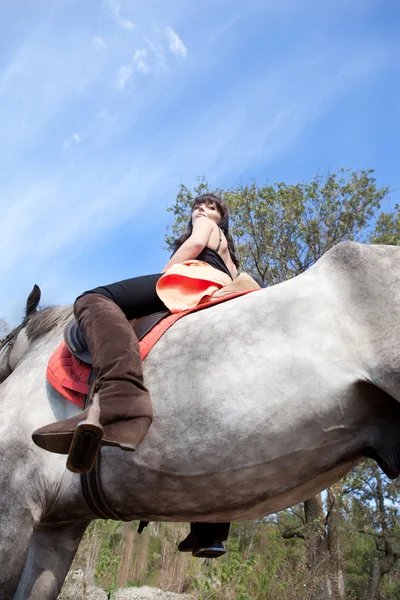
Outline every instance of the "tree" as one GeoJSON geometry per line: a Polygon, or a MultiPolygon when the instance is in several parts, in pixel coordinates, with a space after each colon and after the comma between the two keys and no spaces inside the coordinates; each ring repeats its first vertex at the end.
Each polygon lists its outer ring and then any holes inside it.
{"type": "Polygon", "coordinates": [[[310,575],[308,587],[308,600],[321,600],[322,598],[339,599],[345,598],[342,540],[341,541],[342,527],[341,492],[342,485],[340,482],[328,489],[325,501],[323,504],[321,493],[299,505],[283,511],[277,515],[277,524],[283,539],[299,539],[304,541],[306,546],[306,562],[310,575]]]}
{"type": "MultiPolygon", "coordinates": [[[[343,499],[348,517],[348,524],[353,535],[357,535],[366,538],[367,544],[364,548],[364,554],[369,571],[368,578],[363,594],[364,600],[375,600],[378,596],[378,590],[382,578],[392,570],[400,556],[400,529],[398,520],[399,514],[399,491],[395,484],[382,475],[376,464],[371,461],[366,461],[358,468],[354,470],[345,477],[343,490],[344,494],[343,499]]],[[[357,589],[358,594],[361,595],[362,591],[357,589]]],[[[400,588],[397,583],[397,593],[400,588]]]]}
{"type": "MultiPolygon", "coordinates": [[[[174,215],[174,222],[167,232],[166,239],[167,247],[171,248],[174,239],[185,231],[193,199],[202,193],[213,192],[221,196],[229,206],[231,231],[243,270],[259,275],[266,285],[273,285],[300,274],[306,270],[334,245],[344,240],[371,241],[378,243],[400,243],[400,210],[396,206],[397,214],[378,214],[382,201],[389,192],[389,187],[377,187],[373,170],[362,170],[355,172],[342,169],[336,173],[315,177],[310,183],[302,182],[290,185],[281,182],[261,185],[255,183],[229,190],[211,189],[204,177],[200,178],[198,184],[192,191],[182,184],[174,204],[167,209],[174,215]],[[376,218],[375,228],[370,231],[376,218]]],[[[321,577],[322,588],[316,589],[313,597],[324,598],[344,598],[342,555],[340,539],[340,490],[333,488],[327,494],[327,516],[325,517],[320,494],[304,503],[302,522],[297,527],[282,532],[285,538],[295,537],[304,539],[307,545],[308,564],[310,572],[323,571],[328,554],[330,567],[321,577]]]]}

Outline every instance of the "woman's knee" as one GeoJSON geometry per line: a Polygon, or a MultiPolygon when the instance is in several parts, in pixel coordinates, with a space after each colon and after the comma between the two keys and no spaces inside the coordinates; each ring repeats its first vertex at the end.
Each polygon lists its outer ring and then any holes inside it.
{"type": "Polygon", "coordinates": [[[115,299],[110,291],[105,287],[98,287],[91,290],[86,291],[76,298],[75,303],[81,298],[87,295],[92,294],[97,294],[102,295],[106,297],[115,302],[115,299]]]}

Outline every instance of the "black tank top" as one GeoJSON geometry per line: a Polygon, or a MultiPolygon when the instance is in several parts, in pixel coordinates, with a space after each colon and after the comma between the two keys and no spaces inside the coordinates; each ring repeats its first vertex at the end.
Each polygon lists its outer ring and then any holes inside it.
{"type": "Polygon", "coordinates": [[[222,240],[222,235],[220,227],[219,230],[219,242],[216,250],[206,247],[202,251],[196,258],[196,260],[200,260],[221,271],[225,273],[232,279],[233,279],[231,274],[227,266],[221,257],[218,253],[222,240]]]}

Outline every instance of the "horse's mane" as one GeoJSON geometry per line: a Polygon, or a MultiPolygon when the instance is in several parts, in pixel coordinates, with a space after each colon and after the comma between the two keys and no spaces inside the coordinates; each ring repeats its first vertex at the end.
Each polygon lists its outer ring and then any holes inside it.
{"type": "Polygon", "coordinates": [[[27,336],[30,341],[35,341],[51,331],[56,327],[60,328],[66,325],[66,324],[70,319],[73,313],[73,308],[72,304],[67,306],[52,306],[44,308],[36,312],[31,315],[27,324],[26,329],[27,336]]]}

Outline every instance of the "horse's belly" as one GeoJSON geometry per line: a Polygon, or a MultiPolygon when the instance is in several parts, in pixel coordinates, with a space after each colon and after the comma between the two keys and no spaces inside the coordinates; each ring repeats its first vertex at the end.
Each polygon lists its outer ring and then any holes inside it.
{"type": "MultiPolygon", "coordinates": [[[[255,519],[273,513],[305,500],[329,486],[340,478],[357,462],[357,458],[337,460],[341,453],[337,447],[337,454],[334,466],[320,470],[321,462],[318,457],[322,454],[320,449],[310,453],[278,459],[272,463],[235,470],[208,474],[202,476],[182,477],[173,474],[159,473],[134,467],[124,481],[119,480],[118,489],[113,504],[118,508],[118,498],[131,498],[132,519],[171,521],[225,521],[255,519]]],[[[126,513],[126,501],[121,503],[121,510],[126,513]]],[[[119,461],[117,457],[113,468],[118,469],[119,461]]]]}
{"type": "Polygon", "coordinates": [[[250,396],[244,394],[241,402],[233,406],[231,399],[234,389],[229,387],[211,404],[193,398],[192,410],[180,411],[173,410],[174,403],[169,411],[155,405],[155,420],[147,436],[133,458],[132,470],[127,475],[126,484],[134,493],[135,517],[164,520],[232,520],[255,518],[276,511],[304,500],[338,479],[361,450],[363,433],[358,424],[360,414],[356,397],[353,393],[350,374],[345,375],[342,368],[338,385],[339,372],[332,369],[330,381],[320,381],[314,387],[302,392],[294,385],[279,396],[275,393],[256,402],[253,394],[259,383],[254,380],[240,383],[249,391],[252,382],[255,386],[250,396]],[[326,396],[328,388],[331,396],[326,396]]]}

